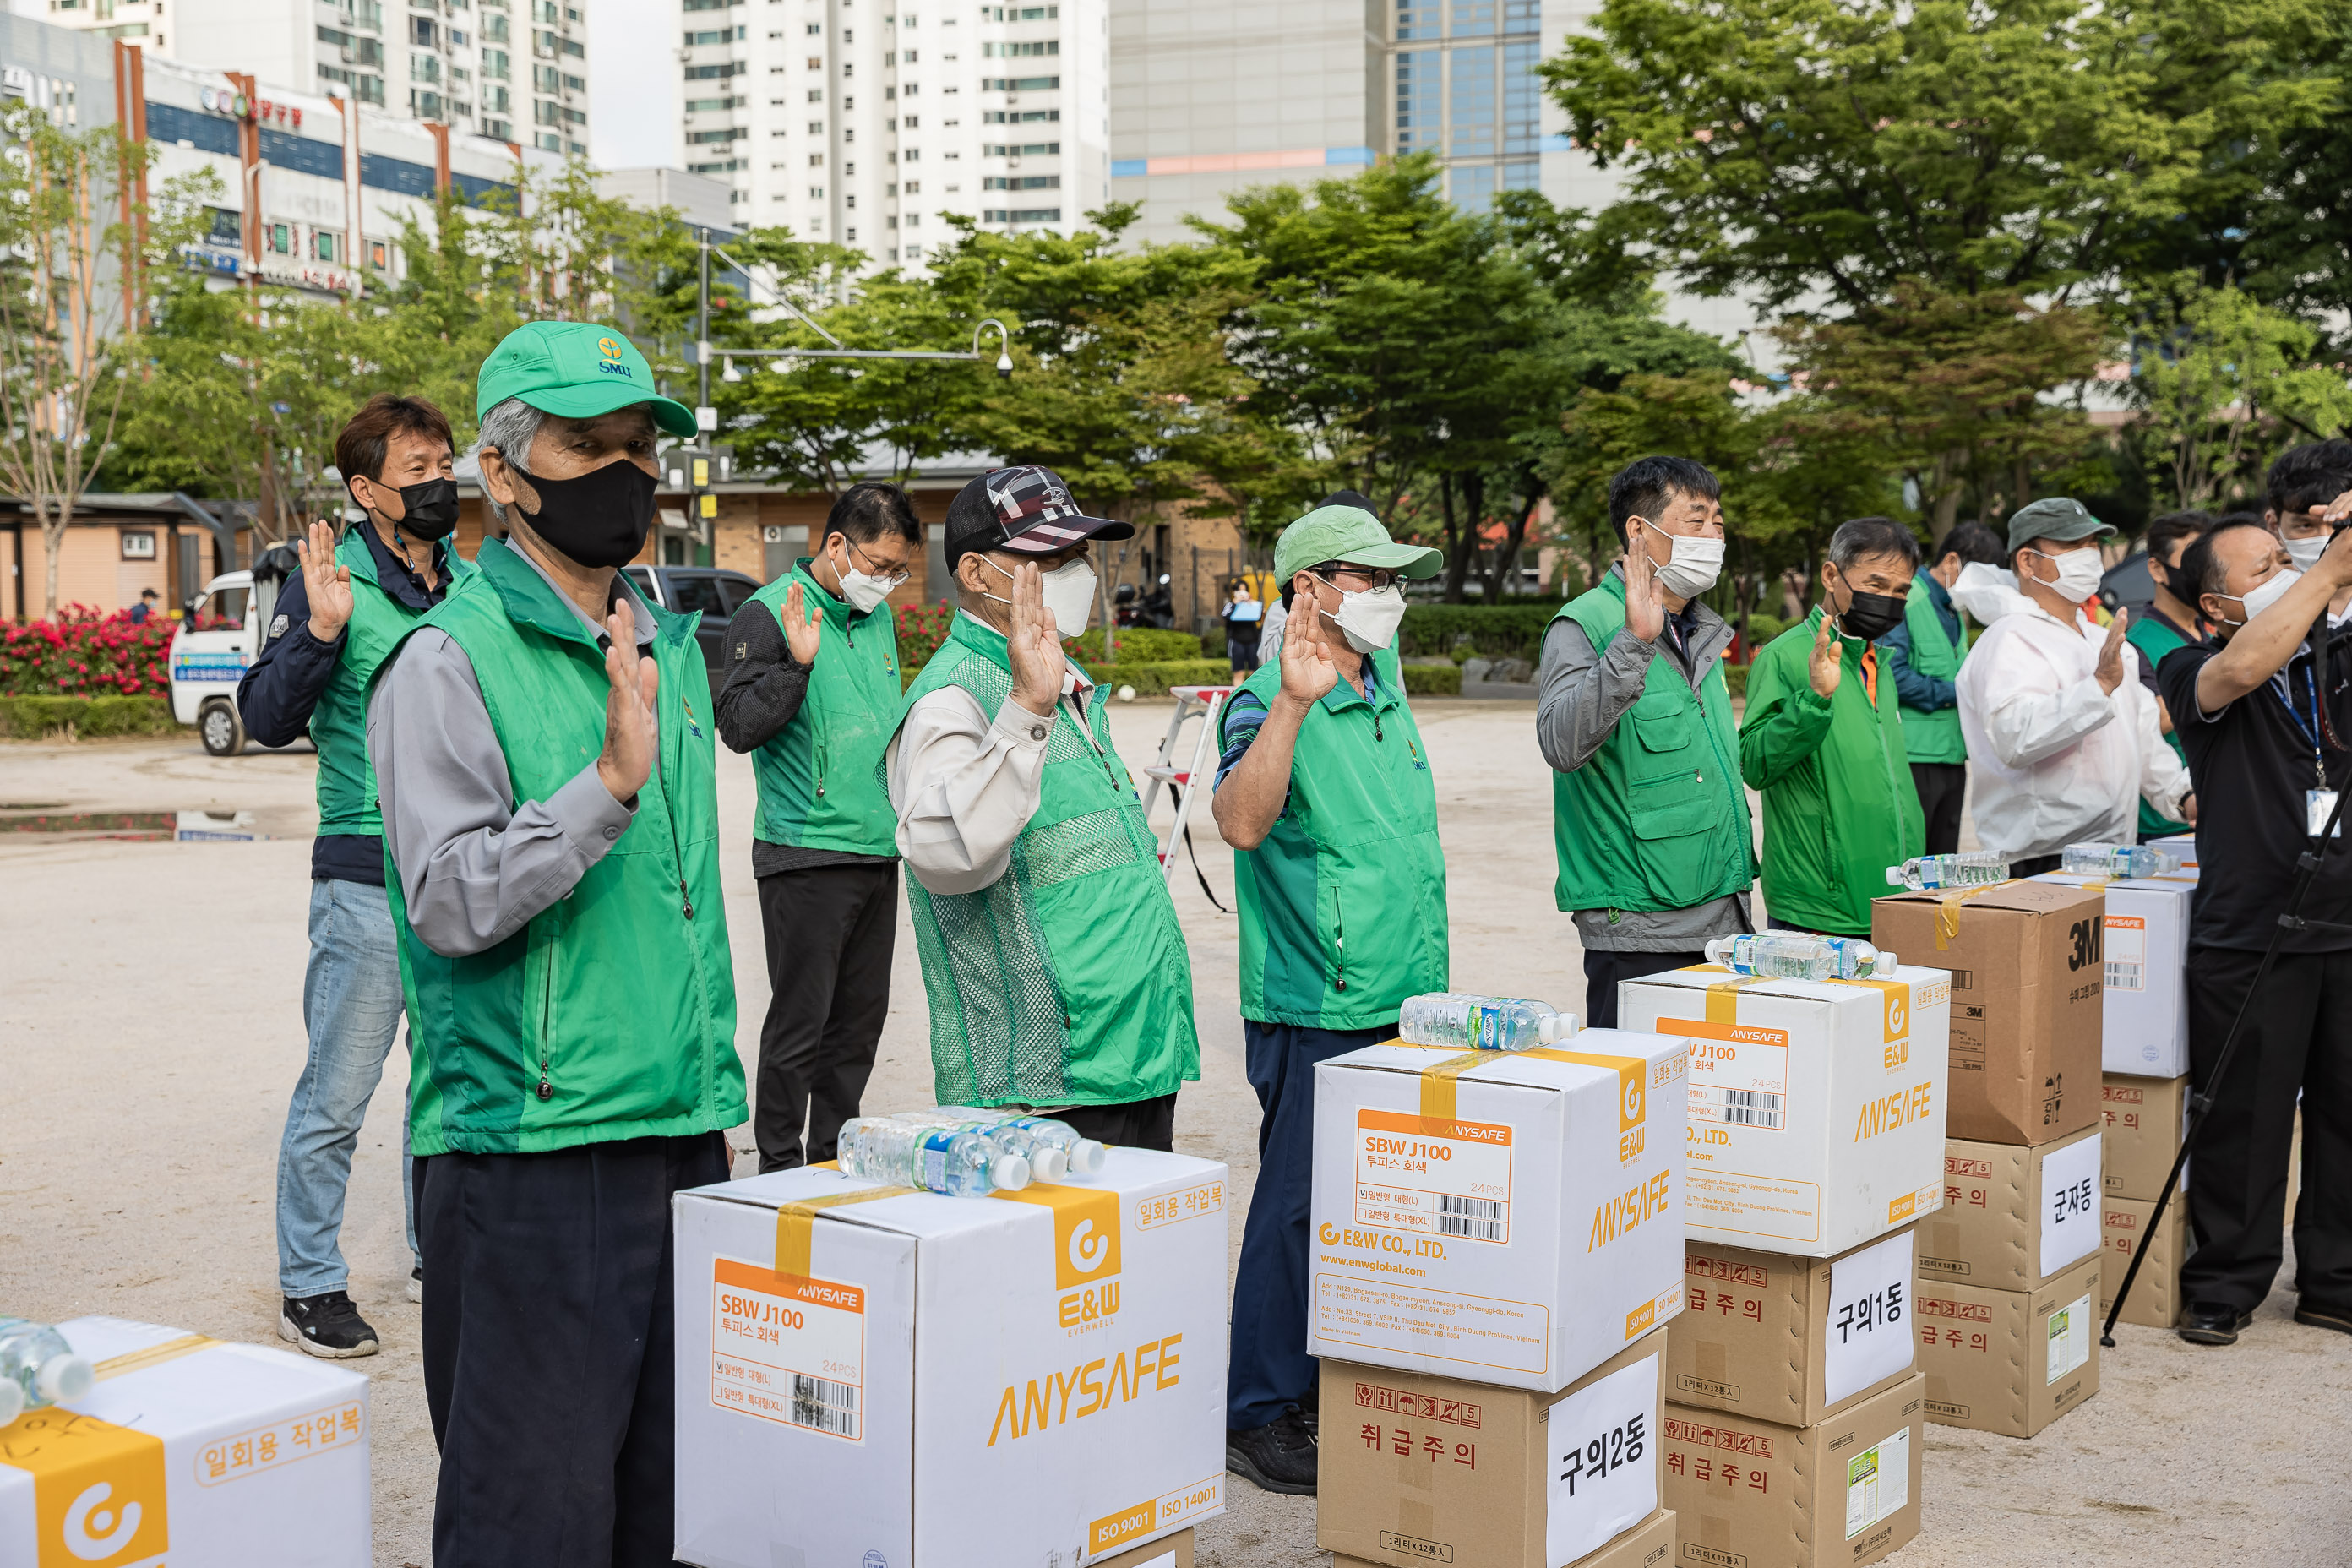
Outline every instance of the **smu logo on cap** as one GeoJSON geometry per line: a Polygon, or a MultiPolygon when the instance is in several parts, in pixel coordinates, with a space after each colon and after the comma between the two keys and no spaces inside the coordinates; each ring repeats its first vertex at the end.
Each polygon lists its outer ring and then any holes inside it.
{"type": "Polygon", "coordinates": [[[598,368],[602,373],[617,374],[633,378],[633,374],[624,361],[624,344],[618,340],[610,336],[599,338],[596,348],[603,360],[598,368]]]}

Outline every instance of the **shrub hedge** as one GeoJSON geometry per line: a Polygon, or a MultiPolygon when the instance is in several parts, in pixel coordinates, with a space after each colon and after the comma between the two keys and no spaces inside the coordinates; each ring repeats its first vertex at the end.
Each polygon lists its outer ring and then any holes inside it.
{"type": "Polygon", "coordinates": [[[1489,658],[1516,657],[1532,661],[1538,658],[1546,626],[1563,601],[1515,601],[1498,605],[1412,605],[1406,608],[1399,634],[1399,652],[1407,657],[1450,654],[1458,639],[1466,637],[1475,652],[1489,658]]]}
{"type": "Polygon", "coordinates": [[[0,736],[30,740],[69,728],[78,735],[86,737],[172,733],[176,729],[167,698],[146,696],[67,697],[0,693],[0,736]]]}
{"type": "Polygon", "coordinates": [[[1427,665],[1407,664],[1402,667],[1405,690],[1410,695],[1460,695],[1462,688],[1462,670],[1458,665],[1427,665]]]}

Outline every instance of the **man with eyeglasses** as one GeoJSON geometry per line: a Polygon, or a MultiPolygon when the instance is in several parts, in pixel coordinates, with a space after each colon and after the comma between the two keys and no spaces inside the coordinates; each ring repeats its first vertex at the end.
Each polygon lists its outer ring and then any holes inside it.
{"type": "Polygon", "coordinates": [[[752,854],[772,994],[761,1034],[753,1130],[762,1173],[833,1160],[840,1125],[857,1114],[887,1014],[895,942],[898,883],[895,813],[877,770],[898,713],[902,689],[889,595],[905,583],[923,530],[908,497],[897,485],[862,482],[848,489],[831,509],[818,551],[751,596],[730,625],[726,647],[728,678],[714,703],[719,736],[734,751],[751,754],[757,788],[752,854]]]}
{"type": "Polygon", "coordinates": [[[1291,615],[1277,660],[1256,670],[1224,707],[1213,814],[1234,856],[1246,1073],[1261,1101],[1260,1168],[1244,1233],[1234,1295],[1228,1385],[1228,1468],[1269,1491],[1311,1495],[1318,1485],[1318,1447],[1306,1415],[1315,1407],[1318,1363],[1307,1352],[1315,1069],[1323,1060],[1394,1037],[1403,999],[1448,988],[1449,955],[1445,876],[1433,779],[1392,645],[1405,606],[1398,579],[1433,576],[1444,560],[1437,550],[1394,542],[1361,497],[1343,491],[1287,527],[1275,547],[1275,574],[1291,615]]]}

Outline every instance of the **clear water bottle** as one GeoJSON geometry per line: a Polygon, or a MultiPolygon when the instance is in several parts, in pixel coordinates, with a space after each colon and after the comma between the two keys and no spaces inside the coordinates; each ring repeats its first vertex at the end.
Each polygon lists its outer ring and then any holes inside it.
{"type": "Polygon", "coordinates": [[[1974,851],[1916,857],[1885,870],[1887,883],[1916,892],[1987,885],[2007,880],[2010,875],[2010,863],[2004,856],[1993,851],[1974,851]]]}
{"type": "Polygon", "coordinates": [[[1067,1123],[1055,1119],[1000,1108],[943,1107],[940,1113],[974,1123],[1001,1138],[1026,1140],[1020,1151],[1029,1159],[1034,1178],[1055,1183],[1068,1178],[1086,1179],[1100,1173],[1107,1158],[1107,1147],[1100,1142],[1082,1136],[1067,1123]]]}
{"type": "Polygon", "coordinates": [[[1575,1034],[1575,1015],[1559,1013],[1542,1001],[1450,992],[1412,996],[1403,1001],[1399,1027],[1401,1038],[1409,1043],[1465,1049],[1517,1051],[1555,1044],[1575,1034]]]}
{"type": "Polygon", "coordinates": [[[2066,846],[2062,854],[2060,868],[2063,873],[2119,879],[2155,877],[2178,871],[2183,863],[2178,856],[2146,846],[2114,844],[2084,843],[2066,846]]]}
{"type": "Polygon", "coordinates": [[[90,1362],[75,1353],[60,1331],[48,1325],[17,1318],[0,1317],[0,1427],[10,1424],[26,1410],[80,1397],[89,1392],[95,1378],[90,1362]]]}
{"type": "Polygon", "coordinates": [[[838,1158],[845,1173],[879,1182],[952,1196],[984,1196],[994,1191],[1017,1191],[1028,1185],[1031,1174],[1027,1161],[972,1128],[950,1125],[925,1125],[880,1117],[856,1117],[843,1123],[838,1141],[838,1158]]]}
{"type": "Polygon", "coordinates": [[[1866,941],[1789,931],[1769,931],[1719,938],[1706,944],[1706,957],[1740,973],[1765,977],[1819,981],[1883,978],[1896,969],[1896,955],[1891,952],[1881,952],[1866,941]]]}

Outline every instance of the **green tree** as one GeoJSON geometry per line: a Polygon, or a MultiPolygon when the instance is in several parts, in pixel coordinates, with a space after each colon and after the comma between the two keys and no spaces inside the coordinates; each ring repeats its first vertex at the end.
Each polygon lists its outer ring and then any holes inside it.
{"type": "Polygon", "coordinates": [[[2137,357],[2131,389],[2143,423],[2143,443],[2158,473],[2152,476],[2179,510],[2203,509],[2223,496],[2226,488],[2259,472],[2270,438],[2284,425],[2315,439],[2352,424],[2352,392],[2342,366],[2309,363],[2320,333],[2280,310],[2264,306],[2233,287],[2191,292],[2185,305],[2158,321],[2137,357]]]}

